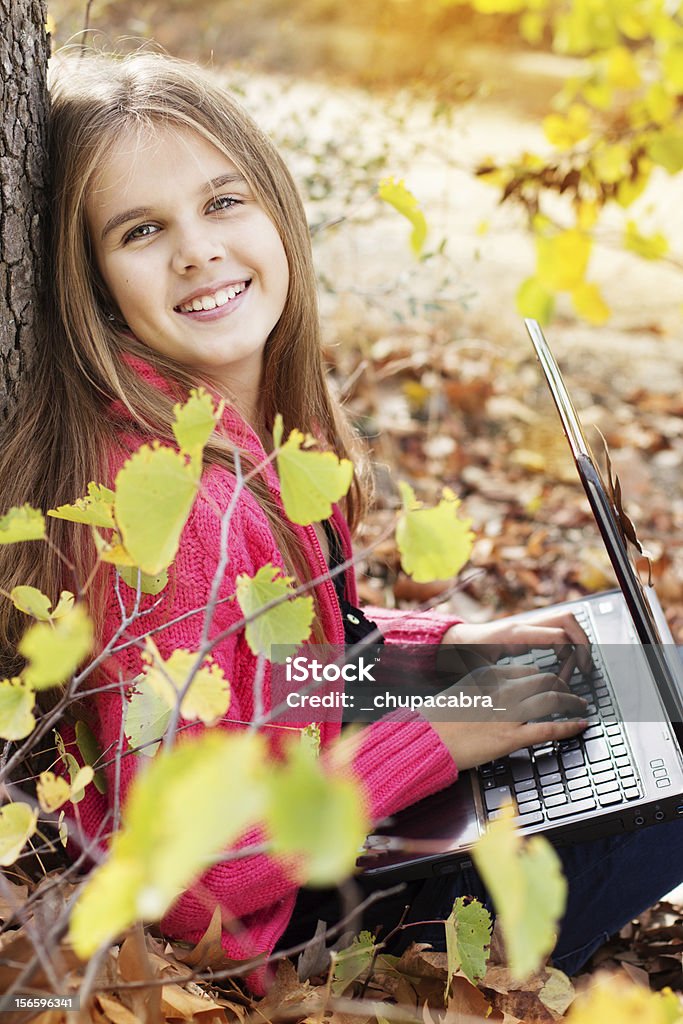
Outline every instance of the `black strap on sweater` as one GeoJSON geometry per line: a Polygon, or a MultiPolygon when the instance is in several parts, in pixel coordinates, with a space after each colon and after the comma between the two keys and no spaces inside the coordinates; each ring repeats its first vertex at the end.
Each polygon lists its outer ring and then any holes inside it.
{"type": "MultiPolygon", "coordinates": [[[[346,572],[335,574],[332,579],[343,619],[346,644],[351,645],[357,644],[366,638],[372,633],[376,634],[371,641],[376,644],[384,644],[384,639],[378,628],[376,623],[366,617],[363,611],[346,600],[346,572]]],[[[323,523],[329,546],[329,569],[335,569],[344,563],[344,557],[340,537],[330,521],[326,519],[323,523]]]]}

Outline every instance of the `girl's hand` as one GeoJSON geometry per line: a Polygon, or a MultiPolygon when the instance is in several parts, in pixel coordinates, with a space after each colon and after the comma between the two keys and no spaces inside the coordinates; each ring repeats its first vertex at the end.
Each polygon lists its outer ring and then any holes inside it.
{"type": "Polygon", "coordinates": [[[458,721],[432,721],[432,725],[451,754],[459,769],[464,770],[507,755],[518,749],[541,743],[554,742],[571,737],[586,727],[587,723],[583,717],[588,703],[571,692],[565,680],[560,676],[540,672],[532,667],[509,666],[478,668],[444,693],[489,695],[492,699],[493,710],[478,706],[464,713],[458,708],[458,721]],[[548,715],[570,716],[571,720],[535,721],[548,715]]]}
{"type": "Polygon", "coordinates": [[[592,666],[591,647],[587,636],[572,614],[567,612],[553,615],[540,615],[531,621],[519,622],[502,621],[479,624],[460,623],[447,630],[441,643],[466,648],[468,653],[490,664],[494,663],[507,654],[514,655],[533,648],[546,648],[554,650],[560,662],[565,661],[573,651],[576,665],[582,672],[589,672],[592,666]]]}

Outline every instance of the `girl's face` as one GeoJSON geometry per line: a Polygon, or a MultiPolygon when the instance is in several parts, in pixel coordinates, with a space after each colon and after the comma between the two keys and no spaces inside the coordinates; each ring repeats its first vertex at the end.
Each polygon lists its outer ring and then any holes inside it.
{"type": "Polygon", "coordinates": [[[190,130],[161,128],[149,137],[132,131],[116,141],[88,199],[86,209],[92,245],[104,283],[131,332],[151,349],[218,380],[250,412],[256,407],[264,347],[283,310],[289,287],[288,261],[278,232],[233,163],[210,143],[190,130]]]}

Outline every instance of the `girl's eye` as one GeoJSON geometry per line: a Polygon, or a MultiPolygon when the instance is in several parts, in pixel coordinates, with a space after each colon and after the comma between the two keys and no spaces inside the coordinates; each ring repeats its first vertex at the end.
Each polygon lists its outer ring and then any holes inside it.
{"type": "Polygon", "coordinates": [[[233,206],[241,205],[242,201],[230,195],[216,197],[208,207],[209,212],[214,212],[231,209],[233,206]]]}
{"type": "Polygon", "coordinates": [[[131,230],[124,238],[124,244],[130,241],[150,236],[158,230],[154,225],[148,224],[142,224],[131,230]]]}

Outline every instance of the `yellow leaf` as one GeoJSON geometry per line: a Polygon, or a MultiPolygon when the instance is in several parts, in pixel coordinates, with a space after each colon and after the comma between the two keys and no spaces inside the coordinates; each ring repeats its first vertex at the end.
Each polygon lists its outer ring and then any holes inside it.
{"type": "MultiPolygon", "coordinates": [[[[155,575],[151,575],[143,572],[134,566],[124,565],[118,562],[114,562],[123,582],[133,590],[137,591],[139,578],[140,592],[143,594],[158,595],[168,584],[168,570],[164,569],[159,573],[155,575]]],[[[110,560],[103,557],[103,560],[110,560]]]]}
{"type": "MultiPolygon", "coordinates": [[[[200,720],[207,725],[213,724],[227,712],[230,702],[230,687],[220,667],[208,656],[195,672],[190,687],[181,704],[181,715],[186,720],[200,720]]],[[[174,650],[168,660],[164,661],[152,639],[147,637],[143,659],[145,664],[144,677],[149,685],[170,709],[175,706],[180,691],[184,686],[197,659],[196,653],[180,649],[174,650]]]]}
{"type": "Polygon", "coordinates": [[[49,598],[36,588],[29,586],[17,586],[12,590],[10,595],[15,607],[36,619],[40,621],[50,621],[64,616],[72,610],[74,603],[74,595],[67,591],[62,591],[57,605],[54,610],[50,612],[51,602],[49,598]]]}
{"type": "Polygon", "coordinates": [[[588,109],[580,104],[573,104],[569,109],[566,116],[555,114],[547,115],[542,121],[544,133],[549,142],[561,150],[570,149],[590,134],[590,117],[588,109]]]}
{"type": "Polygon", "coordinates": [[[7,804],[0,809],[0,865],[9,866],[15,862],[29,838],[35,833],[38,812],[25,803],[17,802],[7,804]]]}
{"type": "Polygon", "coordinates": [[[662,125],[668,122],[674,115],[676,104],[675,98],[668,92],[664,85],[660,82],[655,82],[650,86],[645,95],[644,100],[646,108],[651,118],[657,123],[662,125]]]}
{"type": "Polygon", "coordinates": [[[535,12],[526,12],[521,17],[519,26],[521,34],[526,41],[533,45],[537,45],[542,41],[545,24],[545,20],[542,15],[535,12]]]}
{"type": "Polygon", "coordinates": [[[68,680],[91,650],[94,638],[92,622],[82,605],[76,605],[72,611],[51,623],[37,623],[25,632],[18,646],[19,651],[29,663],[22,673],[25,682],[34,689],[42,689],[60,685],[68,680]]]}
{"type": "Polygon", "coordinates": [[[567,1017],[568,1024],[602,1024],[611,1020],[623,1024],[679,1024],[683,1019],[679,998],[669,989],[655,992],[626,980],[623,975],[602,974],[591,978],[591,983],[581,991],[572,1005],[567,1017]]]}
{"type": "Polygon", "coordinates": [[[339,460],[333,452],[322,452],[306,450],[303,446],[313,441],[295,429],[291,431],[285,444],[281,446],[283,429],[282,418],[278,413],[273,430],[275,448],[279,450],[277,456],[277,465],[281,486],[281,496],[288,518],[299,525],[306,525],[326,519],[331,515],[333,505],[348,492],[353,476],[353,465],[348,459],[339,460]]]}
{"type": "Polygon", "coordinates": [[[583,280],[586,273],[592,245],[590,237],[577,229],[570,229],[551,236],[536,238],[537,257],[537,276],[539,283],[550,291],[574,290],[583,280]]]}
{"type": "Polygon", "coordinates": [[[652,165],[647,158],[640,157],[638,168],[638,172],[635,178],[628,177],[620,181],[617,186],[616,202],[625,209],[634,202],[644,191],[648,184],[651,173],[652,165]]]}
{"type": "Polygon", "coordinates": [[[136,681],[135,688],[127,700],[124,719],[124,733],[131,747],[140,748],[137,752],[138,756],[152,757],[156,752],[170,720],[171,708],[167,700],[150,687],[144,676],[136,681]]]}
{"type": "Polygon", "coordinates": [[[606,184],[612,184],[629,176],[631,171],[630,160],[630,151],[626,145],[619,143],[611,145],[605,145],[596,148],[592,157],[592,164],[593,170],[599,181],[606,184]]]}
{"type": "Polygon", "coordinates": [[[41,809],[48,813],[58,810],[64,803],[68,801],[71,793],[71,788],[68,782],[62,777],[56,775],[51,771],[45,771],[40,774],[36,787],[36,793],[41,809]]]}
{"type": "Polygon", "coordinates": [[[119,570],[123,567],[134,569],[137,574],[137,568],[132,558],[124,548],[117,533],[113,533],[110,539],[106,540],[97,530],[93,530],[93,537],[97,551],[98,557],[101,561],[115,565],[119,570]]]}
{"type": "Polygon", "coordinates": [[[189,400],[183,405],[177,404],[174,408],[173,432],[180,449],[201,465],[201,461],[203,449],[213,432],[223,413],[224,403],[222,402],[215,408],[212,397],[202,388],[191,390],[189,400]]]}
{"type": "Polygon", "coordinates": [[[25,686],[20,678],[13,678],[0,680],[0,739],[16,741],[24,738],[32,732],[35,726],[35,720],[33,716],[33,709],[35,705],[35,694],[29,687],[25,686]]]}
{"type": "Polygon", "coordinates": [[[573,305],[581,317],[597,326],[604,324],[610,317],[611,311],[605,302],[596,283],[583,282],[571,292],[573,305]]]}
{"type": "Polygon", "coordinates": [[[399,487],[403,503],[403,509],[399,517],[396,530],[396,539],[404,571],[419,583],[449,578],[459,572],[470,556],[475,535],[470,530],[471,520],[461,519],[456,515],[460,502],[449,489],[444,489],[443,497],[434,508],[425,508],[415,499],[414,490],[406,483],[400,480],[399,487]]]}
{"type": "Polygon", "coordinates": [[[683,92],[683,45],[674,45],[669,48],[662,58],[662,68],[667,88],[679,95],[683,92]]]}
{"type": "Polygon", "coordinates": [[[427,235],[427,226],[425,218],[414,195],[406,188],[403,180],[396,182],[393,177],[386,177],[379,182],[379,197],[391,205],[401,214],[409,220],[413,227],[410,242],[412,250],[418,257],[421,252],[427,235]]]}
{"type": "Polygon", "coordinates": [[[668,240],[660,231],[647,236],[640,233],[635,221],[629,220],[626,225],[626,229],[624,241],[625,248],[646,259],[657,260],[666,254],[669,249],[668,240]]]}
{"type": "Polygon", "coordinates": [[[116,480],[115,518],[125,549],[135,565],[151,576],[157,575],[173,561],[177,552],[181,534],[193,505],[198,485],[197,476],[185,456],[166,447],[143,445],[125,464],[118,474],[116,480]]]}
{"type": "Polygon", "coordinates": [[[517,291],[516,305],[519,312],[522,316],[534,318],[543,326],[549,323],[554,307],[554,297],[541,283],[538,277],[532,276],[524,281],[517,291]]]}
{"type": "Polygon", "coordinates": [[[599,208],[597,203],[586,200],[581,200],[578,205],[577,210],[577,225],[581,231],[589,231],[596,223],[599,213],[599,208]]]}
{"type": "Polygon", "coordinates": [[[641,84],[641,78],[634,55],[626,48],[622,46],[617,46],[608,51],[606,55],[606,76],[609,83],[616,88],[627,89],[635,88],[641,84]]]}
{"type": "Polygon", "coordinates": [[[558,925],[565,908],[567,887],[558,855],[545,837],[536,836],[524,841],[512,822],[513,811],[510,807],[500,818],[492,823],[473,849],[473,857],[476,867],[491,895],[501,925],[511,972],[516,979],[523,980],[538,969],[555,945],[558,925]]]}
{"type": "MultiPolygon", "coordinates": [[[[313,618],[313,598],[309,595],[281,601],[277,606],[261,614],[245,626],[245,634],[248,645],[254,654],[263,654],[272,661],[284,663],[287,657],[293,655],[302,643],[308,639],[313,618]]],[[[236,599],[245,618],[256,616],[260,609],[274,600],[282,599],[292,592],[292,578],[281,575],[279,569],[268,563],[259,569],[254,578],[242,573],[236,579],[236,599]]]]}
{"type": "Polygon", "coordinates": [[[73,522],[108,528],[114,526],[113,509],[115,494],[109,488],[91,481],[88,485],[88,495],[82,498],[78,498],[73,504],[60,506],[56,509],[49,510],[47,515],[73,522]]]}
{"type": "Polygon", "coordinates": [[[288,759],[278,772],[271,774],[268,785],[270,800],[266,820],[275,853],[284,856],[295,856],[301,879],[314,886],[330,885],[349,875],[352,871],[369,826],[364,810],[364,803],[359,784],[351,778],[326,774],[321,761],[312,759],[308,750],[300,744],[290,746],[288,759]]]}
{"type": "Polygon", "coordinates": [[[34,540],[40,540],[45,538],[45,522],[43,513],[27,504],[20,507],[13,507],[4,515],[0,519],[0,544],[6,544],[34,540]]]}
{"type": "Polygon", "coordinates": [[[162,917],[173,901],[241,835],[263,817],[266,801],[266,760],[262,738],[254,733],[228,734],[214,729],[197,738],[190,738],[157,755],[135,777],[128,792],[120,831],[115,835],[107,861],[91,873],[77,901],[71,918],[69,936],[77,955],[86,960],[104,942],[110,941],[136,920],[155,920],[162,917]]]}
{"type": "Polygon", "coordinates": [[[664,129],[653,136],[647,145],[647,151],[650,158],[655,164],[663,167],[670,175],[677,174],[683,167],[683,135],[675,128],[664,129]]]}
{"type": "Polygon", "coordinates": [[[91,765],[85,765],[79,768],[75,774],[71,776],[71,786],[70,799],[72,803],[78,803],[84,797],[85,788],[93,779],[95,774],[91,765]]]}

